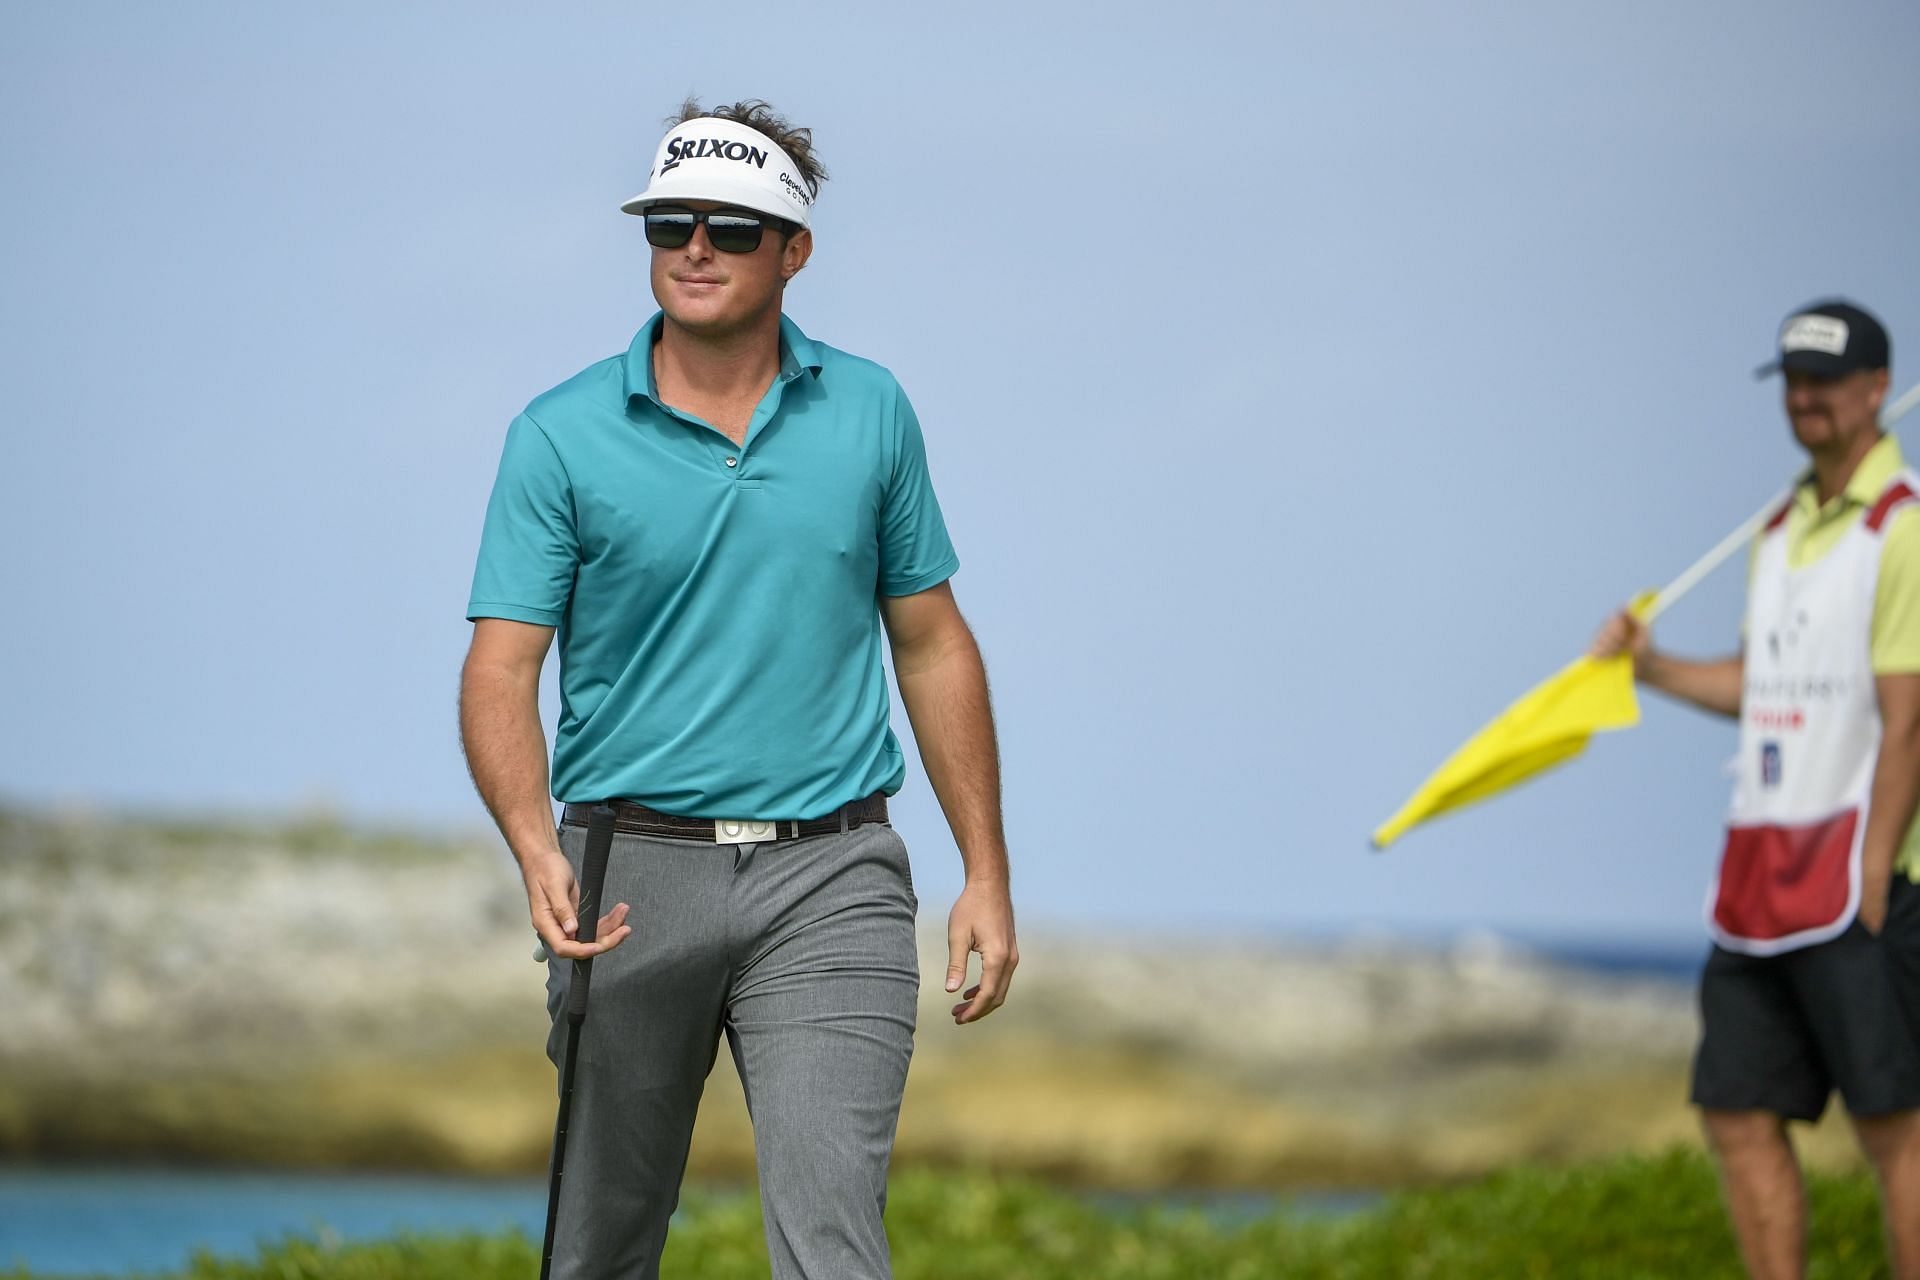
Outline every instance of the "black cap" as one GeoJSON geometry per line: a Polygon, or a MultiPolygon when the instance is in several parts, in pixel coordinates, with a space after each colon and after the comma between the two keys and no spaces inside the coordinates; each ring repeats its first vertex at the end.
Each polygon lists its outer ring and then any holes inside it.
{"type": "Polygon", "coordinates": [[[1790,315],[1780,328],[1780,358],[1755,371],[1759,378],[1781,370],[1807,373],[1819,378],[1836,378],[1855,371],[1886,369],[1890,362],[1890,343],[1884,328],[1876,318],[1858,306],[1838,299],[1813,304],[1790,315]]]}

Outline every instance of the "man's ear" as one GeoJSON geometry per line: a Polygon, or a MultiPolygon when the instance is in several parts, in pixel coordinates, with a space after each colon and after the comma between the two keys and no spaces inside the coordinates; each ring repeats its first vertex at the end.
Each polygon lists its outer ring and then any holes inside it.
{"type": "Polygon", "coordinates": [[[1890,371],[1886,369],[1881,369],[1874,372],[1871,389],[1876,421],[1884,406],[1887,393],[1890,388],[1890,371]]]}
{"type": "Polygon", "coordinates": [[[782,274],[783,280],[790,280],[805,268],[812,252],[812,241],[810,229],[800,227],[787,241],[783,249],[782,274]]]}

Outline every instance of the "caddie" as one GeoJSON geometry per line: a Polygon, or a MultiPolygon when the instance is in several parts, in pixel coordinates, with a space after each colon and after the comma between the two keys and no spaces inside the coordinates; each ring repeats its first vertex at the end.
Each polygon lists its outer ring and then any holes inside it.
{"type": "Polygon", "coordinates": [[[575,1280],[657,1277],[703,1085],[725,1035],[751,1111],[773,1276],[847,1280],[891,1274],[883,1215],[889,1158],[913,1041],[918,987],[914,894],[906,847],[888,820],[906,766],[891,724],[883,638],[925,767],[963,857],[966,883],[947,921],[955,1023],[978,1021],[1005,1000],[1017,959],[994,732],[982,659],[948,583],[959,565],[934,493],[920,423],[888,370],[808,337],[782,310],[786,287],[810,260],[812,210],[824,176],[809,132],[752,99],[706,112],[689,100],[659,143],[646,189],[620,207],[642,219],[658,310],[627,348],[534,399],[510,425],[489,505],[467,614],[476,624],[462,678],[461,733],[475,783],[518,862],[549,963],[549,1014],[564,1003],[572,958],[595,956],[591,1015],[581,1033],[552,1274],[575,1280]],[[604,800],[618,813],[602,903],[578,901],[585,813],[604,800]],[[542,662],[557,634],[561,702],[550,781],[537,700],[542,662]],[[577,915],[608,903],[593,944],[577,942],[577,915]],[[971,951],[982,956],[978,981],[963,992],[971,951]],[[550,796],[565,805],[557,833],[550,796]]]}
{"type": "Polygon", "coordinates": [[[1743,650],[1718,661],[1688,661],[1659,651],[1646,630],[1623,610],[1595,637],[1596,656],[1630,650],[1640,682],[1740,723],[1739,750],[1725,842],[1707,911],[1713,944],[1699,987],[1703,1032],[1693,1071],[1692,1096],[1720,1169],[1728,1210],[1749,1274],[1770,1279],[1803,1275],[1807,1214],[1787,1121],[1817,1119],[1837,1087],[1880,1186],[1894,1276],[1920,1280],[1920,850],[1920,482],[1878,420],[1889,388],[1890,343],[1880,322],[1855,304],[1830,300],[1795,313],[1781,327],[1778,360],[1760,371],[1783,373],[1785,413],[1810,465],[1753,544],[1743,650]]]}

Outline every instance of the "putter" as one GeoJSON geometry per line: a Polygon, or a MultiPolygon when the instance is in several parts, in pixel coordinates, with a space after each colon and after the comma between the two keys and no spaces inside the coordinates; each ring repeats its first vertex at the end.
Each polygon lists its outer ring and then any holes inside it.
{"type": "MultiPolygon", "coordinates": [[[[553,1146],[552,1166],[540,1278],[550,1280],[574,1080],[575,1060],[588,1000],[593,959],[575,959],[564,1012],[568,1023],[566,1050],[561,1067],[559,1104],[553,1146]]],[[[600,803],[591,812],[583,860],[576,941],[590,944],[596,937],[600,898],[614,833],[615,815],[612,807],[600,803]]]]}

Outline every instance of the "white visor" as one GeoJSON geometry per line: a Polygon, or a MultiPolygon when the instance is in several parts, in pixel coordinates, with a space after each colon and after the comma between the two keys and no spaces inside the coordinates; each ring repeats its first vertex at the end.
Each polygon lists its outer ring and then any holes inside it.
{"type": "Polygon", "coordinates": [[[646,190],[621,204],[622,211],[639,215],[650,205],[687,201],[713,201],[756,211],[807,226],[813,196],[799,171],[785,152],[766,135],[732,120],[702,116],[673,127],[659,145],[646,190]]]}

